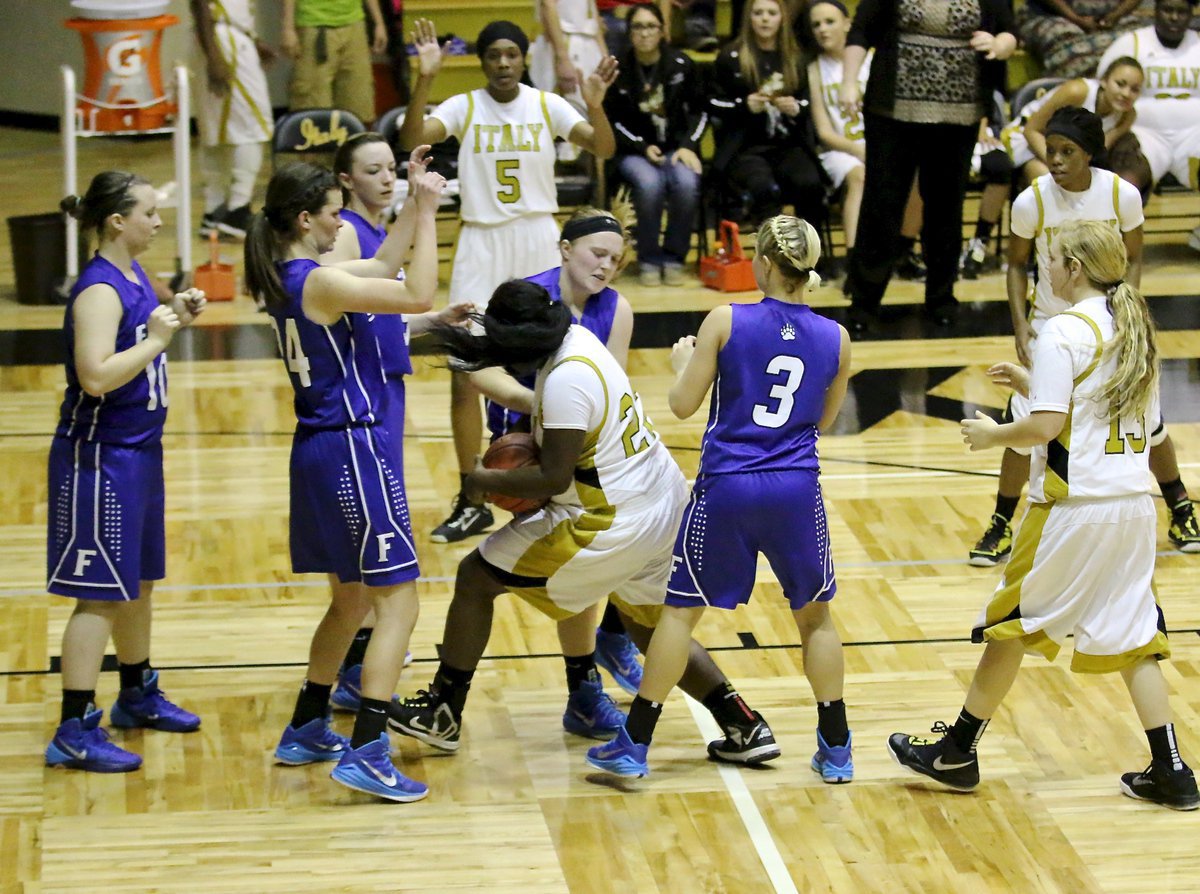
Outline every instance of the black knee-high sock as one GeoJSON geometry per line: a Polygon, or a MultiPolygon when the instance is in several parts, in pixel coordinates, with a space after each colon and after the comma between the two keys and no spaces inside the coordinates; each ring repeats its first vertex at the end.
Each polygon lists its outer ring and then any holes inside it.
{"type": "Polygon", "coordinates": [[[148,659],[135,664],[119,664],[119,673],[120,687],[123,689],[142,688],[151,668],[150,660],[148,659]]]}
{"type": "Polygon", "coordinates": [[[1178,477],[1172,481],[1164,482],[1158,482],[1161,493],[1168,508],[1173,510],[1177,506],[1182,503],[1186,502],[1189,498],[1187,490],[1181,479],[1178,477]]]}
{"type": "Polygon", "coordinates": [[[739,694],[727,681],[715,687],[701,701],[722,727],[743,726],[757,722],[754,714],[739,694]]]}
{"type": "Polygon", "coordinates": [[[843,698],[835,701],[825,702],[817,702],[818,718],[818,730],[826,744],[832,747],[844,746],[849,741],[849,732],[846,717],[845,703],[843,698]]]}
{"type": "Polygon", "coordinates": [[[443,662],[439,666],[432,685],[433,690],[441,701],[449,704],[456,718],[460,720],[475,670],[460,670],[443,662]]]}
{"type": "Polygon", "coordinates": [[[1009,497],[998,493],[996,500],[995,514],[1000,516],[1010,522],[1015,514],[1015,510],[1020,500],[1020,496],[1014,497],[1009,497]]]}
{"type": "Polygon", "coordinates": [[[1182,770],[1185,766],[1179,753],[1173,722],[1165,725],[1145,731],[1151,750],[1153,764],[1177,771],[1182,770]]]}
{"type": "Polygon", "coordinates": [[[970,755],[975,754],[978,742],[981,738],[988,724],[988,720],[975,717],[963,708],[948,734],[956,746],[962,753],[970,755]]]}
{"type": "Polygon", "coordinates": [[[569,692],[576,692],[584,682],[601,682],[596,665],[594,652],[581,656],[564,656],[567,683],[569,692]]]}
{"type": "Polygon", "coordinates": [[[625,627],[616,606],[610,601],[607,605],[600,624],[600,629],[607,633],[622,635],[626,633],[625,627]]]}
{"type": "Polygon", "coordinates": [[[985,244],[988,241],[995,224],[980,218],[976,224],[975,237],[985,244]]]}
{"type": "Polygon", "coordinates": [[[361,699],[361,706],[356,717],[351,740],[351,747],[356,749],[377,740],[386,730],[388,701],[382,700],[365,698],[361,699]]]}
{"type": "Polygon", "coordinates": [[[663,705],[659,703],[650,701],[640,696],[635,696],[627,717],[626,730],[632,741],[637,744],[650,745],[655,728],[661,714],[663,705]]]}
{"type": "Polygon", "coordinates": [[[358,630],[348,650],[342,668],[347,668],[362,664],[374,629],[370,627],[363,627],[358,630]]]}
{"type": "Polygon", "coordinates": [[[85,717],[87,712],[95,703],[95,690],[74,690],[62,689],[62,702],[60,718],[60,723],[76,718],[81,720],[85,717]]]}
{"type": "Polygon", "coordinates": [[[328,705],[332,686],[316,684],[306,680],[303,685],[298,695],[291,724],[294,729],[298,729],[312,720],[325,717],[328,711],[328,705]]]}

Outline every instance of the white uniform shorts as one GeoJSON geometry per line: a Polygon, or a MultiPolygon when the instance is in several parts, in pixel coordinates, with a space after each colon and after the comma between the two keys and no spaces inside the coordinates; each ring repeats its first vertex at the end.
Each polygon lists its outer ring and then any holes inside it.
{"type": "Polygon", "coordinates": [[[573,616],[611,595],[624,611],[645,626],[653,626],[665,599],[674,543],[688,497],[686,482],[681,474],[668,494],[632,506],[622,506],[609,511],[585,510],[581,507],[551,503],[537,512],[518,517],[483,540],[478,551],[509,590],[555,620],[573,616]]]}
{"type": "Polygon", "coordinates": [[[973,632],[974,641],[1020,638],[1028,649],[1053,661],[1067,636],[1074,635],[1073,672],[1098,673],[1116,671],[1149,657],[1169,657],[1163,614],[1157,605],[1152,583],[1156,543],[1156,515],[1153,500],[1147,493],[1122,497],[1031,504],[1015,536],[1012,555],[1000,584],[978,619],[973,632]]]}
{"type": "Polygon", "coordinates": [[[481,309],[486,306],[492,293],[499,284],[510,279],[527,277],[560,266],[562,262],[558,245],[560,232],[553,216],[549,213],[524,216],[499,225],[483,226],[464,222],[459,233],[449,288],[450,303],[473,303],[481,309]]]}
{"type": "Polygon", "coordinates": [[[832,189],[836,190],[841,186],[850,172],[856,167],[864,167],[864,162],[852,154],[836,150],[821,152],[819,158],[822,166],[831,181],[832,189]]]}
{"type": "Polygon", "coordinates": [[[1168,173],[1173,174],[1180,184],[1191,189],[1199,188],[1197,168],[1200,163],[1200,124],[1167,135],[1134,125],[1133,132],[1137,137],[1142,151],[1150,165],[1154,182],[1161,180],[1168,173]]]}
{"type": "Polygon", "coordinates": [[[208,146],[259,143],[270,140],[273,132],[273,115],[266,79],[254,41],[240,29],[218,22],[214,27],[215,38],[221,54],[230,68],[232,79],[229,90],[224,97],[211,93],[207,85],[206,66],[202,58],[194,67],[196,88],[199,99],[198,121],[203,145],[208,146]]]}

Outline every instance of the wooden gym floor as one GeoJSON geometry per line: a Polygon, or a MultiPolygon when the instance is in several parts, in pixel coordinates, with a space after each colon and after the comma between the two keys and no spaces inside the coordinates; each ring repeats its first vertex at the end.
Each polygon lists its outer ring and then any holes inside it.
{"type": "MultiPolygon", "coordinates": [[[[933,331],[913,315],[855,347],[853,388],[835,432],[822,440],[823,479],[838,572],[837,621],[846,645],[847,694],[857,774],[849,786],[825,786],[809,769],[816,717],[791,619],[765,562],[753,603],[732,615],[711,611],[697,633],[750,702],[768,718],[785,754],[763,770],[722,769],[704,759],[711,720],[680,696],[668,703],[651,753],[652,776],[627,786],[599,785],[582,761],[588,743],[560,729],[565,690],[553,624],[507,597],[470,699],[462,750],[449,758],[407,739],[398,740],[404,770],[432,787],[426,802],[383,804],[333,785],[325,767],[275,767],[270,754],[288,719],[313,628],[327,601],[323,581],[290,574],[287,555],[287,459],[292,425],[289,390],[263,320],[245,297],[214,308],[172,347],[171,408],[166,437],[169,575],[157,591],[154,658],[170,695],[205,718],[196,734],[116,733],[117,741],[146,756],[143,771],[114,777],[46,770],[41,753],[58,717],[57,655],[69,602],[44,595],[45,459],[61,393],[60,308],[17,306],[6,231],[0,244],[0,568],[0,892],[320,892],[337,890],[573,892],[828,891],[1184,892],[1200,890],[1199,815],[1179,814],[1121,798],[1117,775],[1149,763],[1145,740],[1118,678],[1072,677],[1065,656],[1053,664],[1032,658],[981,745],[983,784],[972,796],[935,793],[888,760],[883,741],[894,730],[918,732],[956,715],[979,652],[968,631],[1000,571],[968,567],[964,558],[992,510],[999,453],[968,454],[955,420],[979,407],[998,411],[1005,397],[981,375],[987,362],[1012,356],[999,272],[960,286],[964,319],[953,330],[933,331]]],[[[410,384],[405,473],[422,565],[422,610],[401,692],[409,694],[431,678],[456,562],[475,545],[428,543],[456,488],[445,373],[423,357],[410,384]]],[[[1155,199],[1146,288],[1163,329],[1164,401],[1186,480],[1200,495],[1200,285],[1195,256],[1182,246],[1197,202],[1191,195],[1155,199]]],[[[703,416],[678,423],[666,409],[667,346],[724,297],[697,287],[643,291],[631,277],[620,285],[638,312],[631,373],[653,419],[687,474],[694,475],[703,416]]],[[[1200,762],[1200,560],[1171,550],[1162,512],[1158,585],[1176,653],[1165,667],[1185,758],[1200,762]]],[[[59,152],[51,134],[2,131],[0,181],[12,215],[51,211],[58,201],[59,152]]],[[[131,167],[162,181],[170,175],[169,150],[164,142],[92,141],[81,147],[81,181],[103,167],[131,167]]],[[[172,234],[165,228],[146,268],[169,271],[172,234]]],[[[888,302],[917,306],[921,287],[898,283],[888,302]]],[[[815,302],[840,315],[840,291],[827,287],[815,302]]],[[[115,698],[115,673],[101,680],[101,704],[115,698]]]]}

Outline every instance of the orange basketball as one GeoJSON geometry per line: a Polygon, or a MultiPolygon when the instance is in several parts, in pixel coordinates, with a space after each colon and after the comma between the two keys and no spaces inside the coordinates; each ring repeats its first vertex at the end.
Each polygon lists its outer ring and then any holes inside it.
{"type": "MultiPolygon", "coordinates": [[[[538,464],[540,455],[538,446],[532,434],[524,432],[511,432],[493,441],[481,460],[486,469],[515,469],[538,464]]],[[[489,494],[487,498],[491,503],[514,514],[528,513],[539,509],[547,503],[549,499],[528,499],[498,494],[489,494]]]]}

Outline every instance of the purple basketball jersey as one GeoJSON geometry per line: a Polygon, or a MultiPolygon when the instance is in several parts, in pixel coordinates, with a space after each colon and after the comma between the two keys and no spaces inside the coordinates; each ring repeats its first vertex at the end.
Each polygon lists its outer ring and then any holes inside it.
{"type": "MultiPolygon", "coordinates": [[[[588,329],[606,346],[610,336],[619,296],[615,289],[607,287],[586,300],[582,317],[572,321],[588,329]]],[[[528,430],[527,415],[507,409],[490,401],[486,401],[488,429],[492,440],[513,430],[528,430]]],[[[561,267],[557,267],[524,279],[545,287],[553,302],[561,302],[561,267]]],[[[530,389],[534,387],[535,375],[519,380],[530,389]]]]}
{"type": "Polygon", "coordinates": [[[383,375],[375,335],[366,314],[348,313],[331,325],[316,324],[303,313],[301,298],[306,279],[319,265],[312,260],[298,259],[276,264],[289,299],[285,307],[268,311],[280,352],[295,393],[294,407],[299,425],[314,428],[339,428],[355,424],[372,424],[379,420],[382,409],[383,375]]]}
{"type": "Polygon", "coordinates": [[[66,438],[132,446],[160,440],[167,411],[167,392],[166,353],[160,354],[129,382],[99,397],[88,395],[81,387],[75,366],[74,304],[79,294],[92,285],[107,284],[115,290],[120,300],[123,312],[117,331],[115,352],[123,352],[145,340],[147,319],[159,303],[142,267],[135,261],[132,266],[139,282],[132,282],[111,262],[96,254],[86,266],[71,291],[65,313],[64,326],[67,386],[56,434],[66,438]]]}
{"type": "MultiPolygon", "coordinates": [[[[409,350],[409,334],[407,324],[401,314],[371,314],[369,318],[376,337],[386,379],[413,374],[409,350]]],[[[360,258],[373,258],[386,236],[386,228],[372,224],[355,211],[344,208],[341,214],[342,219],[351,225],[356,231],[360,249],[360,258]]]]}
{"type": "Polygon", "coordinates": [[[840,330],[836,323],[814,313],[810,307],[766,297],[756,304],[733,304],[730,337],[718,355],[717,376],[711,399],[709,419],[701,449],[700,476],[773,470],[818,469],[817,426],[825,405],[826,392],[836,376],[840,360],[840,330]]]}

